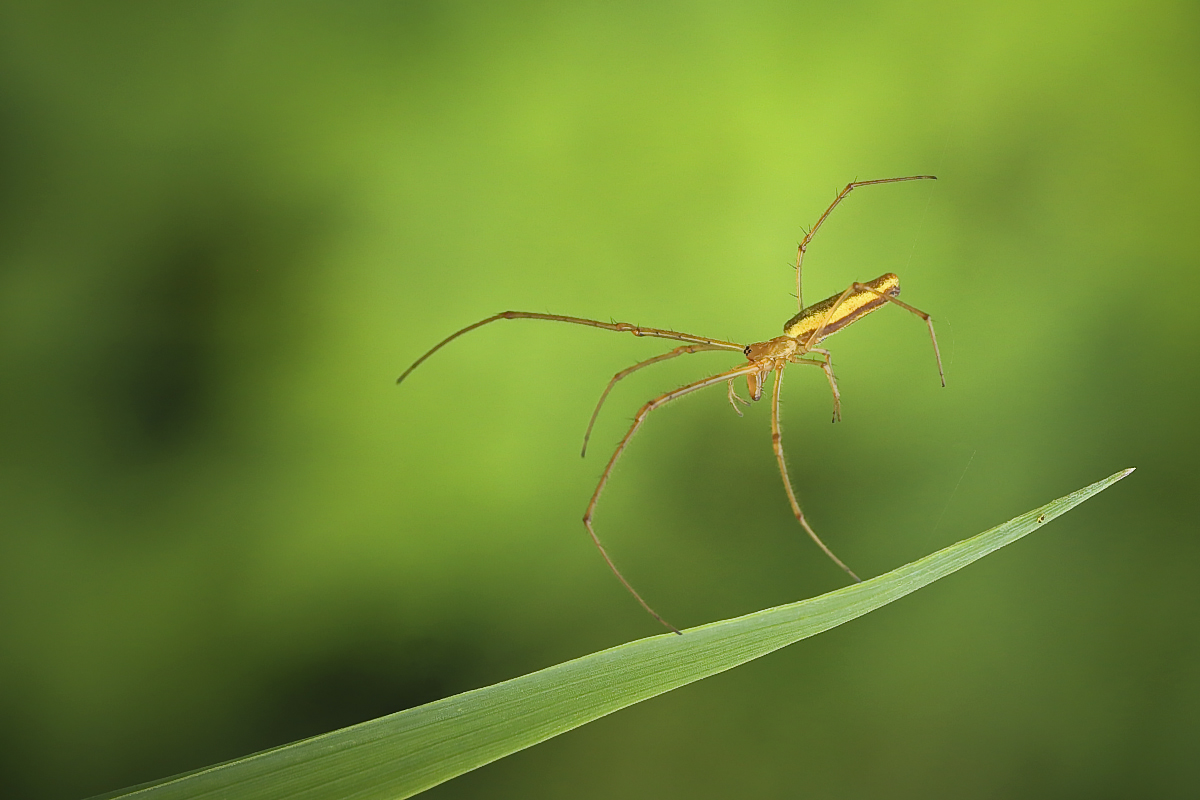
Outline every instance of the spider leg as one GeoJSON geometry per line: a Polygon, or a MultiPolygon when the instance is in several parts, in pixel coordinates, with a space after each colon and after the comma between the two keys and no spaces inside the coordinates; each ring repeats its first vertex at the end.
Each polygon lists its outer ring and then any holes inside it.
{"type": "Polygon", "coordinates": [[[654,357],[638,363],[615,374],[602,393],[594,409],[586,429],[581,452],[581,457],[586,456],[587,447],[595,423],[602,407],[611,391],[618,382],[632,373],[643,368],[682,355],[703,351],[722,350],[729,349],[721,346],[706,344],[684,345],[676,348],[667,353],[654,357]]]}
{"type": "Polygon", "coordinates": [[[641,407],[634,417],[631,426],[614,451],[599,480],[583,517],[583,522],[589,535],[611,570],[629,592],[647,612],[667,628],[678,634],[682,633],[662,617],[645,601],[618,569],[600,541],[593,528],[592,520],[597,504],[619,458],[650,412],[663,405],[690,393],[762,369],[758,363],[750,362],[735,369],[702,379],[654,398],[641,407]]]}
{"type": "Polygon", "coordinates": [[[610,323],[583,318],[518,311],[505,311],[463,328],[447,337],[429,350],[404,371],[396,381],[400,383],[423,362],[443,347],[464,334],[495,321],[503,319],[534,319],[582,325],[618,332],[629,332],[635,336],[668,339],[703,345],[708,349],[721,349],[741,351],[744,346],[737,344],[686,333],[638,326],[630,323],[618,322],[610,323]]]}
{"type": "Polygon", "coordinates": [[[804,309],[801,286],[801,280],[802,260],[809,245],[819,229],[832,212],[854,189],[865,186],[925,179],[932,179],[936,180],[936,176],[928,175],[920,175],[852,182],[846,185],[812,227],[805,234],[798,247],[795,269],[797,285],[797,295],[800,311],[804,309]]]}
{"type": "Polygon", "coordinates": [[[798,522],[823,552],[857,582],[862,581],[845,563],[840,560],[818,536],[807,521],[796,498],[787,470],[783,449],[779,418],[781,383],[783,363],[775,368],[775,381],[773,386],[771,423],[772,431],[772,443],[787,496],[793,512],[798,522]]]}

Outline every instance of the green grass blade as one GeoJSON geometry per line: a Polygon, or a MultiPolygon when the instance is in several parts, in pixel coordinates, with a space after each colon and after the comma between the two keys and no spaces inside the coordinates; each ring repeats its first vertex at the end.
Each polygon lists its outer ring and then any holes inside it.
{"type": "Polygon", "coordinates": [[[225,800],[272,798],[382,799],[407,797],[463,773],[635,703],[733,667],[856,618],[927,585],[1020,538],[1130,474],[1129,469],[1040,507],[997,527],[870,580],[810,599],[687,630],[683,636],[665,634],[639,640],[504,682],[205,769],[102,796],[106,798],[221,798],[225,800]]]}

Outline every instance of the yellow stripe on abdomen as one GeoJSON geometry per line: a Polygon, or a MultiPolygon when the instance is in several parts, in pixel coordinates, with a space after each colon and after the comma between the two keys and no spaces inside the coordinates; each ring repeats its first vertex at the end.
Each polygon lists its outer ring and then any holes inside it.
{"type": "Polygon", "coordinates": [[[899,279],[895,274],[889,273],[863,284],[864,288],[851,292],[844,297],[842,293],[827,298],[804,309],[784,325],[784,334],[797,339],[807,345],[813,345],[887,303],[884,294],[894,297],[900,294],[899,279]]]}

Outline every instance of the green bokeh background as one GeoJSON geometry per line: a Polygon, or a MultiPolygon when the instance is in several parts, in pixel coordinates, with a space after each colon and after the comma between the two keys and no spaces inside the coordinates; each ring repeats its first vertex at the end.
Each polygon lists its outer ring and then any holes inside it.
{"type": "MultiPolygon", "coordinates": [[[[500,322],[454,344],[396,389],[395,375],[452,330],[506,308],[629,321],[740,341],[769,339],[795,311],[790,260],[799,237],[847,180],[935,172],[940,181],[864,189],[840,207],[808,253],[805,292],[810,302],[890,270],[902,275],[905,299],[935,315],[948,372],[941,390],[921,322],[890,309],[830,340],[844,398],[844,422],[830,426],[828,391],[819,370],[789,370],[783,421],[795,486],[818,531],[861,574],[877,574],[1130,465],[1134,476],[1029,540],[870,617],[731,672],[617,714],[434,789],[428,797],[1193,797],[1200,770],[1200,557],[1196,514],[1200,169],[1200,5],[1129,1],[1073,3],[237,3],[3,4],[0,19],[0,771],[14,797],[74,798],[212,763],[456,693],[658,631],[608,573],[578,521],[609,450],[644,399],[737,362],[724,354],[697,354],[639,373],[614,393],[586,461],[577,456],[584,425],[605,380],[668,345],[548,322],[500,322]]],[[[767,403],[736,418],[718,387],[655,414],[620,463],[596,522],[629,579],[676,625],[693,625],[820,593],[844,583],[791,519],[770,452],[767,403]]]]}

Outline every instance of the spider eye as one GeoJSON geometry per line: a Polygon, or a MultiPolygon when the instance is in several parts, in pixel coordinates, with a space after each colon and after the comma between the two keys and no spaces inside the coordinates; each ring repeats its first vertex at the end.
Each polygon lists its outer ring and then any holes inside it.
{"type": "Polygon", "coordinates": [[[752,346],[748,345],[743,349],[743,353],[748,357],[750,356],[751,351],[751,347],[752,346]]]}

